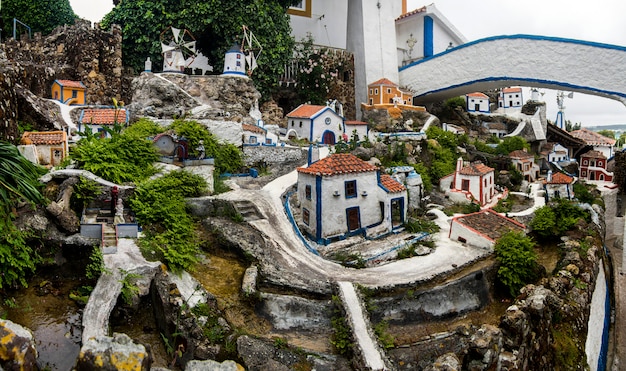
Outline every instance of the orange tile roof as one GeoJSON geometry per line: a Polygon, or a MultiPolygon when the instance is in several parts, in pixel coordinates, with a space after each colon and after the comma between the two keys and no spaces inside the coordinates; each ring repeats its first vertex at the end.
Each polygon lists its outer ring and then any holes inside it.
{"type": "Polygon", "coordinates": [[[366,162],[351,154],[333,154],[318,161],[305,168],[301,167],[296,170],[300,173],[325,176],[330,176],[342,174],[368,172],[378,171],[377,167],[366,162]]]}
{"type": "Polygon", "coordinates": [[[581,155],[581,157],[595,158],[598,159],[606,159],[606,157],[602,152],[594,150],[591,150],[581,155]]]}
{"type": "Polygon", "coordinates": [[[516,150],[509,153],[509,157],[519,159],[524,159],[534,157],[534,156],[526,151],[522,150],[516,150]]]}
{"type": "Polygon", "coordinates": [[[345,121],[345,125],[367,125],[367,123],[362,121],[345,121]]]}
{"type": "Polygon", "coordinates": [[[20,142],[23,144],[48,145],[63,144],[66,140],[66,133],[63,131],[52,131],[48,132],[26,132],[23,134],[20,142]]]}
{"type": "Polygon", "coordinates": [[[544,183],[549,184],[570,184],[575,180],[571,177],[565,174],[558,172],[554,174],[553,173],[551,180],[547,181],[548,180],[544,181],[544,183]]]}
{"type": "Polygon", "coordinates": [[[242,130],[252,132],[264,134],[265,132],[265,130],[258,126],[254,125],[246,124],[242,124],[242,130]]]}
{"type": "Polygon", "coordinates": [[[81,123],[85,124],[104,125],[113,125],[117,120],[117,123],[126,123],[127,121],[126,110],[122,108],[123,109],[107,108],[91,108],[83,110],[82,116],[81,123]]]}
{"type": "Polygon", "coordinates": [[[453,218],[453,221],[469,227],[483,235],[494,241],[511,230],[522,231],[526,228],[524,225],[514,220],[501,215],[491,209],[487,209],[481,211],[453,218]]]}
{"type": "Polygon", "coordinates": [[[570,132],[571,135],[579,139],[583,140],[586,144],[590,145],[609,146],[613,146],[616,142],[616,140],[611,138],[606,137],[594,131],[587,129],[583,128],[581,129],[570,132]]]}
{"type": "Polygon", "coordinates": [[[81,82],[80,81],[66,80],[56,80],[54,81],[58,82],[60,86],[74,88],[82,89],[86,89],[85,85],[81,82]]]}
{"type": "Polygon", "coordinates": [[[521,92],[522,90],[521,88],[517,87],[512,87],[510,88],[504,88],[502,89],[502,93],[512,93],[521,92]]]}
{"type": "Polygon", "coordinates": [[[287,114],[287,117],[304,118],[310,118],[328,106],[313,105],[303,104],[287,114]]]}
{"type": "Polygon", "coordinates": [[[399,85],[386,78],[382,78],[368,85],[368,87],[371,86],[378,86],[380,85],[397,87],[399,85]]]}
{"type": "Polygon", "coordinates": [[[427,9],[426,6],[423,6],[423,7],[415,9],[415,10],[405,13],[396,18],[395,21],[398,21],[402,19],[407,18],[411,16],[419,13],[426,12],[427,9]]]}
{"type": "Polygon", "coordinates": [[[465,175],[469,175],[473,176],[480,175],[484,175],[490,172],[494,172],[494,168],[489,167],[479,162],[477,162],[466,166],[462,168],[459,172],[460,174],[465,175]]]}
{"type": "Polygon", "coordinates": [[[477,92],[473,92],[475,93],[471,93],[467,94],[467,96],[472,97],[479,98],[488,99],[489,97],[483,93],[477,92]]]}
{"type": "Polygon", "coordinates": [[[404,186],[389,175],[385,174],[381,174],[380,179],[380,181],[383,187],[390,193],[396,193],[401,192],[407,190],[404,186]]]}

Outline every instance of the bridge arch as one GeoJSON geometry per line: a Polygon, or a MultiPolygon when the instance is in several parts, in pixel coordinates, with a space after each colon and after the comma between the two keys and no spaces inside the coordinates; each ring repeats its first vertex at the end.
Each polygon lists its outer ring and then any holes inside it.
{"type": "Polygon", "coordinates": [[[477,91],[483,91],[515,85],[542,88],[573,91],[617,100],[626,105],[626,47],[571,39],[529,35],[506,35],[491,37],[470,42],[423,60],[418,61],[400,68],[400,83],[413,91],[415,104],[429,103],[477,91]]]}

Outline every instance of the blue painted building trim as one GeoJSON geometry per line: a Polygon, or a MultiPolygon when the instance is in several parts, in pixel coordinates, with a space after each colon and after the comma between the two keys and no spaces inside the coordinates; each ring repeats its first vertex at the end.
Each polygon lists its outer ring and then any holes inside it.
{"type": "Polygon", "coordinates": [[[310,118],[309,121],[310,128],[309,129],[309,139],[308,137],[309,142],[313,142],[313,134],[314,122],[314,118],[310,118]]]}
{"type": "Polygon", "coordinates": [[[242,71],[227,71],[222,73],[224,75],[236,75],[243,76],[247,77],[246,73],[242,71]]]}
{"type": "Polygon", "coordinates": [[[423,21],[424,19],[424,34],[423,41],[424,39],[423,52],[424,58],[428,58],[434,55],[434,23],[433,19],[429,16],[424,16],[423,21]]]}
{"type": "Polygon", "coordinates": [[[346,223],[347,231],[346,235],[350,236],[362,233],[364,233],[365,229],[361,227],[361,223],[360,208],[359,206],[355,206],[353,207],[349,207],[345,209],[346,219],[346,223]],[[357,210],[358,220],[358,224],[359,224],[357,229],[351,231],[349,228],[350,228],[349,223],[349,211],[352,210],[357,210]]]}
{"type": "Polygon", "coordinates": [[[322,239],[321,234],[322,236],[322,227],[323,225],[321,216],[322,214],[322,177],[318,175],[316,178],[315,189],[316,195],[316,236],[315,236],[318,241],[322,239]]]}
{"type": "Polygon", "coordinates": [[[620,96],[618,97],[626,98],[626,93],[609,91],[595,88],[567,83],[551,80],[528,78],[509,76],[500,76],[496,77],[492,77],[474,80],[459,84],[451,85],[447,87],[426,92],[415,97],[420,97],[435,93],[469,85],[476,83],[494,81],[508,81],[515,80],[513,81],[547,84],[558,86],[564,89],[561,90],[585,90],[608,95],[620,96]]]}
{"type": "Polygon", "coordinates": [[[610,297],[610,289],[607,282],[605,280],[606,289],[605,308],[605,312],[603,328],[601,348],[599,353],[598,366],[597,370],[603,370],[607,369],[607,361],[609,341],[610,319],[611,310],[610,297]]]}
{"type": "Polygon", "coordinates": [[[481,43],[509,39],[520,39],[568,43],[589,46],[600,48],[624,51],[626,52],[626,47],[622,46],[600,43],[573,39],[553,37],[533,35],[517,34],[515,35],[506,35],[494,36],[477,40],[460,45],[451,50],[447,50],[427,58],[422,59],[401,67],[400,66],[399,71],[402,71],[413,66],[426,62],[434,58],[440,57],[448,53],[452,52],[481,43]]]}
{"type": "Polygon", "coordinates": [[[284,207],[289,220],[296,234],[310,252],[318,256],[319,256],[319,252],[311,246],[302,234],[297,225],[293,216],[289,203],[290,197],[294,192],[288,192],[285,198],[284,207]]]}
{"type": "MultiPolygon", "coordinates": [[[[403,197],[397,197],[399,198],[395,198],[391,199],[391,204],[393,204],[393,201],[398,200],[399,200],[400,205],[401,217],[401,223],[404,224],[406,215],[405,216],[404,210],[404,206],[405,198],[403,197]]],[[[403,226],[399,226],[399,227],[392,228],[392,230],[396,230],[402,227],[403,226]]],[[[391,206],[390,204],[390,211],[392,214],[391,206]]]]}

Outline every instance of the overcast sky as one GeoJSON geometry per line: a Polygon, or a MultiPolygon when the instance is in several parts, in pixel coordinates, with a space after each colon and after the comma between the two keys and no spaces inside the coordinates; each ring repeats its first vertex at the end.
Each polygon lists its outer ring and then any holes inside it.
{"type": "MultiPolygon", "coordinates": [[[[444,0],[430,1],[408,0],[409,10],[433,3],[446,18],[470,41],[497,35],[524,34],[561,37],[626,46],[626,0],[598,0],[594,1],[564,0],[480,0],[476,1],[444,0]]],[[[626,106],[619,102],[603,98],[575,93],[572,99],[565,99],[565,119],[581,123],[586,126],[626,123],[626,106]]],[[[99,21],[113,7],[112,0],[69,0],[76,14],[92,21],[99,21]]],[[[543,100],[547,103],[547,118],[554,121],[557,113],[556,98],[556,91],[544,90],[543,100]]],[[[525,90],[525,100],[531,96],[525,90]]]]}

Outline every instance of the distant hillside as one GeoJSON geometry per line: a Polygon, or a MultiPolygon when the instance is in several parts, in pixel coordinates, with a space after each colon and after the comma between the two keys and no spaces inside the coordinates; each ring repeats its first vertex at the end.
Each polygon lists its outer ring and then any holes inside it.
{"type": "Polygon", "coordinates": [[[588,126],[584,127],[586,128],[593,131],[607,130],[611,130],[615,131],[624,132],[626,131],[626,124],[611,124],[609,125],[588,126]]]}

